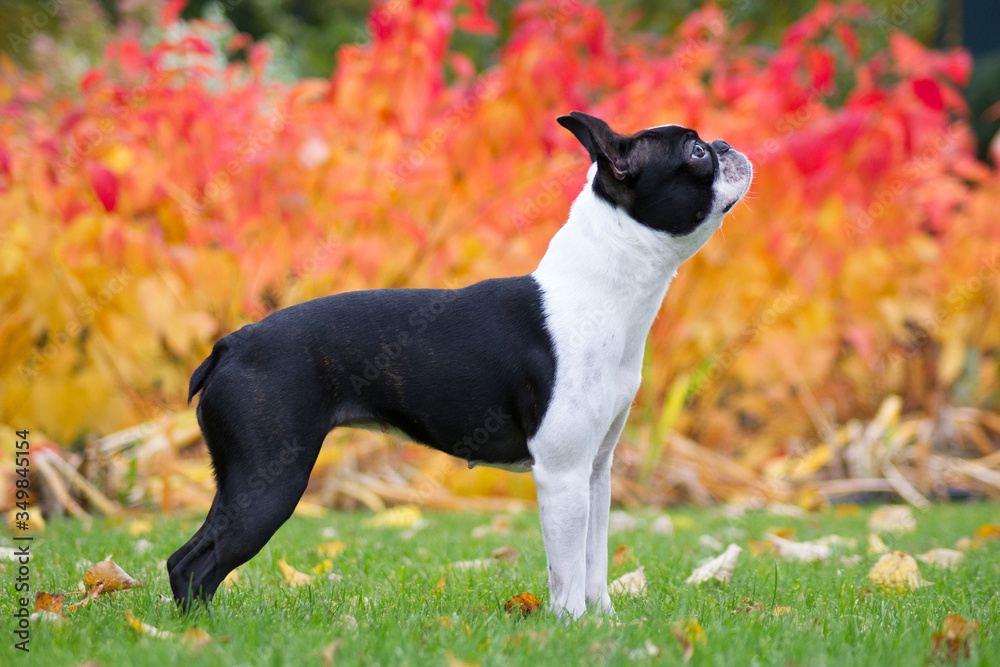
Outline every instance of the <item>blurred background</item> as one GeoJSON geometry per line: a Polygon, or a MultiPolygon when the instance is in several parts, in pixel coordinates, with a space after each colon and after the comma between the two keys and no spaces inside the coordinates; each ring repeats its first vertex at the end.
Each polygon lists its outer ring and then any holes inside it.
{"type": "MultiPolygon", "coordinates": [[[[316,0],[4,0],[0,8],[0,445],[10,455],[15,430],[32,430],[40,499],[49,513],[81,516],[144,509],[207,508],[215,489],[192,409],[185,404],[188,378],[218,338],[279,308],[330,293],[379,287],[452,287],[533,270],[586,178],[587,156],[554,118],[575,108],[600,116],[622,133],[668,122],[691,126],[708,139],[723,137],[755,162],[755,180],[748,199],[674,281],[649,338],[642,385],[615,459],[613,493],[619,506],[728,503],[794,505],[809,511],[840,500],[901,499],[914,505],[970,495],[1000,498],[1000,172],[1000,4],[986,0],[756,3],[674,1],[316,0]]],[[[494,507],[533,500],[531,477],[485,469],[382,435],[344,429],[329,435],[301,511],[407,503],[430,507],[494,507]]],[[[14,484],[9,465],[0,472],[5,487],[14,484]]]]}

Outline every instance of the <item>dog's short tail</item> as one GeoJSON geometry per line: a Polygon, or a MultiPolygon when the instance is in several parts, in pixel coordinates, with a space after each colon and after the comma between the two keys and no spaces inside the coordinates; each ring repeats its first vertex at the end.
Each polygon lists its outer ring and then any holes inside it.
{"type": "Polygon", "coordinates": [[[213,348],[212,352],[193,373],[190,380],[188,401],[189,405],[194,396],[202,389],[222,357],[222,355],[228,347],[223,339],[217,342],[213,348]]]}

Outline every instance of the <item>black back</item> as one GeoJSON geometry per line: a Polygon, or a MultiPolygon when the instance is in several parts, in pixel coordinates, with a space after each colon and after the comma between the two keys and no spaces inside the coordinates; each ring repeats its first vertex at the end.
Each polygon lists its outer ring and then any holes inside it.
{"type": "Polygon", "coordinates": [[[269,378],[300,390],[329,392],[330,427],[374,421],[401,430],[413,440],[459,457],[490,463],[518,463],[530,458],[526,441],[536,432],[551,398],[556,363],[552,340],[546,328],[540,287],[531,276],[487,280],[461,289],[386,289],[351,292],[320,298],[283,309],[230,335],[237,340],[227,345],[244,363],[266,372],[269,378]]]}

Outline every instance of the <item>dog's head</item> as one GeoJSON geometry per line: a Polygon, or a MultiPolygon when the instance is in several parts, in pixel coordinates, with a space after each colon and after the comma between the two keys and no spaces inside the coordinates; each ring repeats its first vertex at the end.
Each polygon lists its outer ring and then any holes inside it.
{"type": "Polygon", "coordinates": [[[725,214],[746,194],[752,180],[752,166],[747,158],[720,139],[708,143],[700,139],[694,130],[675,125],[648,128],[631,135],[622,135],[615,132],[601,119],[575,111],[558,118],[558,122],[573,133],[588,151],[597,168],[592,187],[596,195],[643,225],[675,237],[699,236],[699,247],[719,227],[725,214]]]}

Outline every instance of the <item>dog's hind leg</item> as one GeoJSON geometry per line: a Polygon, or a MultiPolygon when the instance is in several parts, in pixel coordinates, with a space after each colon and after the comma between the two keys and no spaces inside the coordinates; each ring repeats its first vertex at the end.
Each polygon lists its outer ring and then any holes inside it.
{"type": "Polygon", "coordinates": [[[258,410],[247,404],[255,393],[243,375],[235,374],[231,381],[216,378],[199,405],[202,428],[212,455],[218,489],[213,508],[197,535],[170,558],[169,576],[174,598],[187,610],[195,600],[209,601],[227,574],[257,554],[293,512],[308,483],[309,476],[329,426],[328,419],[321,419],[323,405],[283,405],[278,401],[258,410]]]}

